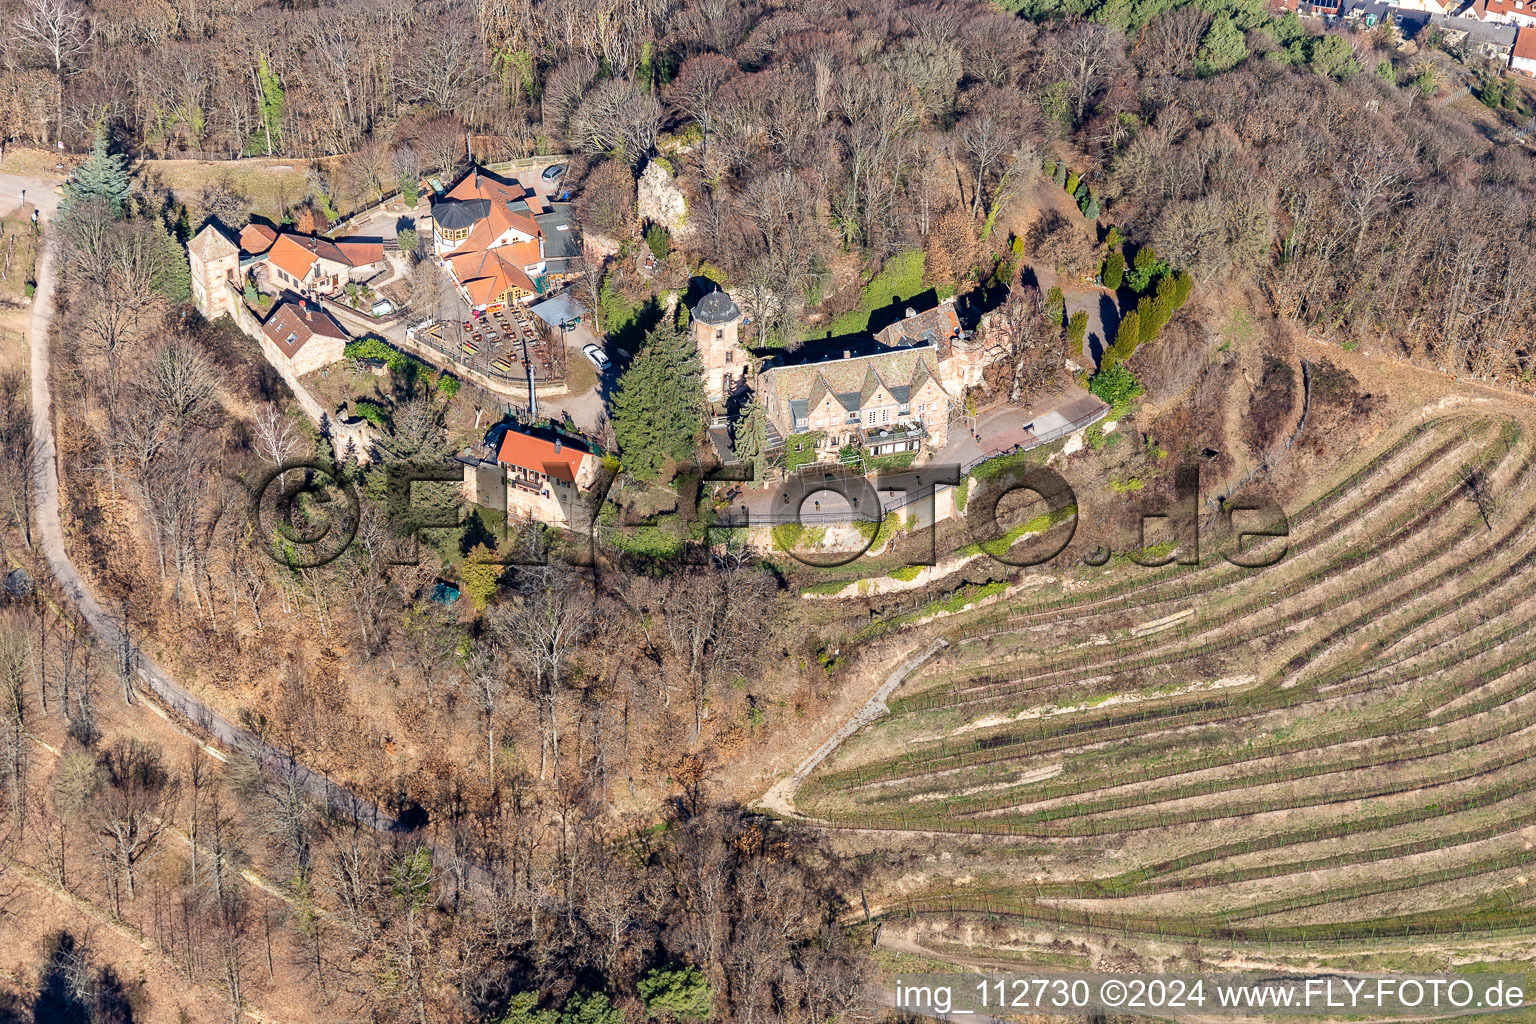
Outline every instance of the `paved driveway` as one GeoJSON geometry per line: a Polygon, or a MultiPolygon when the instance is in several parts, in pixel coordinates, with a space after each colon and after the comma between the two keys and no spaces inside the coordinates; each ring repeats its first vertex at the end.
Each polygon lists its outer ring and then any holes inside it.
{"type": "Polygon", "coordinates": [[[1041,397],[1026,407],[1004,406],[986,411],[977,417],[973,433],[963,420],[952,423],[947,445],[935,455],[934,463],[968,465],[987,453],[1001,453],[1032,445],[1039,436],[1091,414],[1104,404],[1077,386],[1069,386],[1062,394],[1041,397]]]}
{"type": "Polygon", "coordinates": [[[56,182],[42,179],[4,173],[0,173],[0,216],[9,216],[23,206],[22,192],[25,192],[25,205],[39,209],[41,218],[44,222],[57,210],[61,197],[52,192],[56,182]]]}

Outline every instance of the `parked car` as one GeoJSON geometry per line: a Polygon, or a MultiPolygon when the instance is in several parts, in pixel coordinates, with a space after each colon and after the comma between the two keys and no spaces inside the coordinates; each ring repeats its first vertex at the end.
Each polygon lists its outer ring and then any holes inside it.
{"type": "Polygon", "coordinates": [[[593,343],[589,343],[583,347],[582,351],[586,358],[600,371],[606,371],[611,364],[610,360],[599,346],[593,343]]]}
{"type": "Polygon", "coordinates": [[[541,176],[545,182],[552,183],[558,181],[564,174],[567,168],[566,164],[554,164],[544,170],[541,176]]]}

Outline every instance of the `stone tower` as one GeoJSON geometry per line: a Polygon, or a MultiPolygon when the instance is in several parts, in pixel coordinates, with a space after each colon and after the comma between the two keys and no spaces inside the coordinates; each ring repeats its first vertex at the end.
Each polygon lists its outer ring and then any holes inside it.
{"type": "Polygon", "coordinates": [[[717,288],[707,293],[692,310],[692,329],[702,364],[706,397],[711,402],[722,402],[743,384],[748,369],[749,355],[740,343],[738,332],[742,316],[741,310],[726,291],[717,288]]]}
{"type": "Polygon", "coordinates": [[[188,243],[188,253],[192,295],[196,306],[208,320],[212,320],[227,314],[233,314],[233,300],[227,283],[239,286],[239,248],[211,222],[188,243]]]}

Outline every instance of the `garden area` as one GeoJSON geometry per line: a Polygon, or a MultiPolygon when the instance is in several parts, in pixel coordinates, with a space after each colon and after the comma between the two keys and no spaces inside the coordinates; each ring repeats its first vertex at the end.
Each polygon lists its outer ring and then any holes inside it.
{"type": "Polygon", "coordinates": [[[37,249],[40,239],[30,220],[30,215],[18,212],[0,220],[0,303],[19,305],[32,297],[36,287],[35,270],[37,249]]]}

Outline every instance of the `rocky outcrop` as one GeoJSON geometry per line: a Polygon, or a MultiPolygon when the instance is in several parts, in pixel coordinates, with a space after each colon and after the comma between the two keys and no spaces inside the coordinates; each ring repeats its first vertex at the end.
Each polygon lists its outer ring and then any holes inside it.
{"type": "Polygon", "coordinates": [[[640,177],[637,190],[637,213],[642,223],[662,225],[676,240],[684,240],[693,232],[688,220],[688,207],[686,199],[663,162],[659,160],[650,160],[640,177]]]}

